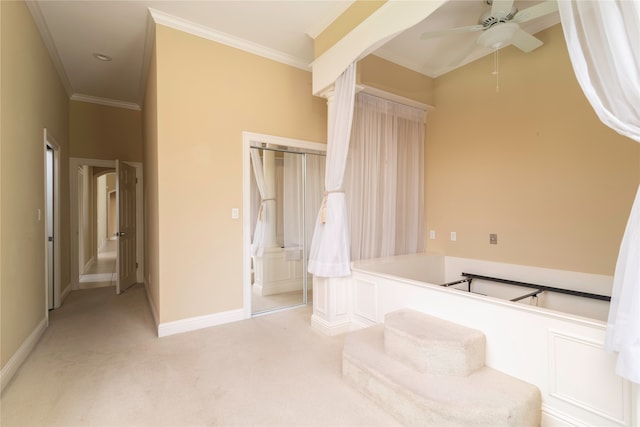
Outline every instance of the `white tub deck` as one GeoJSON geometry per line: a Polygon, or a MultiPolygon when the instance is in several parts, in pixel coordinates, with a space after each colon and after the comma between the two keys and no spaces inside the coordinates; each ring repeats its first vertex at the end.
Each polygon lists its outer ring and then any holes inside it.
{"type": "MultiPolygon", "coordinates": [[[[615,374],[615,356],[603,350],[607,308],[599,301],[576,314],[547,309],[526,303],[515,303],[503,299],[446,288],[438,285],[459,279],[462,272],[505,278],[607,295],[611,287],[612,277],[448,257],[435,254],[415,254],[354,263],[350,278],[332,279],[315,278],[314,305],[314,326],[326,333],[352,330],[383,322],[386,313],[407,307],[483,331],[487,339],[486,365],[536,385],[543,395],[543,426],[639,426],[638,409],[640,399],[638,387],[615,374]]],[[[555,301],[551,303],[570,307],[581,302],[555,301]]]]}

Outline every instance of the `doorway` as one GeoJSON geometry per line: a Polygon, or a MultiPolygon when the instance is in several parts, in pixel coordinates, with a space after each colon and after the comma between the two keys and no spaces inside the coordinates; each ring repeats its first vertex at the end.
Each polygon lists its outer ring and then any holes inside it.
{"type": "Polygon", "coordinates": [[[114,286],[116,278],[115,274],[116,262],[116,237],[114,228],[117,221],[115,210],[111,205],[116,203],[114,197],[116,189],[116,178],[115,169],[83,165],[78,170],[78,194],[79,236],[78,241],[79,249],[79,288],[83,289],[98,287],[114,286]]]}
{"type": "Polygon", "coordinates": [[[60,149],[58,144],[49,130],[44,128],[44,158],[45,180],[45,207],[44,211],[45,225],[45,251],[46,305],[46,311],[51,310],[60,306],[62,299],[60,286],[61,282],[60,251],[60,207],[59,192],[60,149]]]}
{"type": "MultiPolygon", "coordinates": [[[[110,185],[108,175],[116,171],[117,161],[79,158],[70,158],[70,198],[72,205],[70,211],[70,224],[72,232],[71,247],[71,285],[72,290],[101,286],[115,286],[114,275],[117,271],[117,237],[113,219],[118,216],[116,208],[111,206],[116,191],[112,180],[110,185]]],[[[142,186],[142,163],[129,162],[133,169],[132,175],[135,182],[135,195],[131,203],[136,206],[133,220],[136,224],[135,229],[134,282],[142,283],[143,279],[142,265],[144,266],[142,208],[143,201],[142,186]]]]}
{"type": "Polygon", "coordinates": [[[310,304],[312,299],[312,277],[307,271],[308,254],[317,216],[322,200],[324,187],[325,145],[303,141],[264,135],[245,133],[245,206],[244,213],[245,225],[245,313],[247,317],[310,304]]]}

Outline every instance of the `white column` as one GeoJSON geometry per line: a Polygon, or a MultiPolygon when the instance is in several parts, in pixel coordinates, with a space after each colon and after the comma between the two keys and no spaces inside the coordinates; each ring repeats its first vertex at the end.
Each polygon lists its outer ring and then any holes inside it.
{"type": "MultiPolygon", "coordinates": [[[[339,278],[331,278],[319,277],[313,276],[313,313],[311,321],[312,328],[326,335],[336,335],[347,332],[351,330],[351,317],[349,300],[351,293],[351,277],[339,278]]],[[[322,95],[327,99],[328,129],[331,129],[331,110],[333,107],[333,98],[334,92],[332,87],[329,91],[322,95]]]]}

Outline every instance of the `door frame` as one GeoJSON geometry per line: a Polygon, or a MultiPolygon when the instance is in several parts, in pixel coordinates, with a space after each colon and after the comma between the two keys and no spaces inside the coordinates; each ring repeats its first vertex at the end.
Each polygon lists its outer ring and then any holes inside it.
{"type": "Polygon", "coordinates": [[[45,288],[46,288],[45,311],[48,319],[49,305],[49,301],[53,299],[53,308],[59,308],[62,302],[61,287],[60,238],[61,240],[60,229],[60,146],[50,131],[46,127],[43,130],[44,149],[45,187],[45,198],[44,211],[45,225],[44,229],[45,253],[45,288]],[[54,271],[53,280],[53,295],[49,295],[48,252],[48,239],[51,230],[48,229],[47,220],[49,214],[46,201],[48,187],[47,182],[46,164],[47,158],[47,147],[52,148],[53,160],[53,233],[54,238],[53,245],[53,267],[54,271]]]}
{"type": "Polygon", "coordinates": [[[253,143],[263,143],[302,149],[312,151],[326,151],[327,144],[309,141],[276,136],[243,131],[243,210],[242,214],[243,226],[243,304],[244,318],[248,319],[252,317],[251,302],[252,297],[251,292],[251,229],[250,218],[251,214],[250,210],[251,190],[251,173],[250,150],[253,143]]]}
{"type": "MultiPolygon", "coordinates": [[[[81,158],[72,157],[69,159],[70,187],[70,222],[71,264],[70,268],[71,284],[71,290],[79,290],[79,269],[78,263],[79,251],[78,242],[79,222],[77,205],[78,201],[78,190],[76,174],[78,167],[86,165],[90,166],[115,168],[116,160],[108,160],[81,158]]],[[[138,264],[138,268],[136,274],[136,282],[143,283],[144,273],[143,268],[144,264],[143,205],[143,164],[139,162],[129,162],[125,162],[135,168],[137,181],[136,188],[136,257],[138,264]]]]}

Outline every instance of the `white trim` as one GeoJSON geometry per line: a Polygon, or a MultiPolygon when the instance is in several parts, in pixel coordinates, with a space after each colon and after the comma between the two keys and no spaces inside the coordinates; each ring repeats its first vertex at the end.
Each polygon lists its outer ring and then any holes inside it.
{"type": "Polygon", "coordinates": [[[149,284],[146,279],[145,281],[144,279],[145,292],[147,299],[148,304],[150,308],[151,313],[155,328],[158,333],[159,330],[159,318],[157,310],[151,298],[151,294],[149,288],[149,284]]]}
{"type": "MultiPolygon", "coordinates": [[[[53,308],[59,308],[62,302],[61,293],[61,243],[62,238],[61,233],[61,192],[60,194],[61,149],[56,139],[48,129],[44,128],[43,132],[45,149],[45,156],[47,146],[51,147],[53,151],[53,159],[54,177],[53,188],[54,198],[53,202],[54,210],[53,214],[54,216],[53,232],[54,238],[54,275],[53,308]]],[[[46,314],[48,317],[48,301],[46,301],[46,314]]],[[[45,238],[48,238],[48,229],[46,234],[45,238]]]]}
{"type": "Polygon", "coordinates": [[[70,96],[73,92],[72,86],[59,55],[58,51],[49,30],[39,5],[38,1],[25,1],[26,5],[28,8],[39,31],[43,41],[48,51],[50,57],[68,96],[70,96]]]}
{"type": "Polygon", "coordinates": [[[305,150],[309,150],[322,152],[326,152],[327,144],[309,141],[290,138],[271,135],[248,132],[243,132],[243,141],[248,142],[250,147],[252,142],[256,142],[265,143],[271,145],[277,145],[289,147],[300,148],[305,150]]]}
{"type": "MultiPolygon", "coordinates": [[[[91,266],[95,263],[95,258],[93,255],[85,264],[83,267],[83,272],[85,272],[89,270],[91,266]]],[[[84,273],[83,274],[84,276],[84,273]]]]}
{"type": "Polygon", "coordinates": [[[420,109],[426,112],[435,110],[434,106],[427,104],[408,98],[389,92],[366,85],[361,85],[359,84],[355,86],[357,91],[390,101],[411,107],[420,109]]]}
{"type": "Polygon", "coordinates": [[[335,322],[329,322],[321,317],[315,314],[313,314],[311,318],[311,328],[325,335],[330,336],[334,336],[346,333],[352,331],[352,323],[351,319],[342,320],[335,322]]]}
{"type": "Polygon", "coordinates": [[[547,426],[562,427],[578,427],[584,425],[584,423],[571,416],[552,407],[545,403],[542,403],[542,421],[541,425],[547,426]]]}
{"type": "Polygon", "coordinates": [[[61,291],[60,298],[60,305],[62,305],[62,304],[71,291],[71,283],[68,283],[66,287],[61,291]]]}
{"type": "MultiPolygon", "coordinates": [[[[106,282],[111,282],[115,281],[117,277],[115,272],[113,273],[105,273],[87,274],[83,274],[78,283],[83,283],[106,282]]],[[[81,288],[86,288],[86,286],[84,287],[81,286],[81,288]]]]}
{"type": "Polygon", "coordinates": [[[48,325],[48,317],[45,316],[22,344],[5,365],[0,372],[0,392],[2,392],[6,386],[11,380],[17,371],[24,362],[36,345],[46,330],[48,325]]]}
{"type": "Polygon", "coordinates": [[[307,61],[290,55],[229,34],[213,30],[208,27],[189,21],[149,7],[149,11],[156,24],[159,24],[222,44],[291,66],[307,71],[312,70],[307,61]]]}
{"type": "Polygon", "coordinates": [[[158,324],[158,337],[163,337],[210,327],[233,322],[245,319],[243,309],[237,309],[228,311],[195,317],[174,321],[162,323],[158,324]]]}
{"type": "Polygon", "coordinates": [[[141,111],[141,106],[135,103],[122,101],[106,98],[105,98],[75,93],[71,95],[70,100],[73,101],[84,102],[114,107],[134,110],[141,111]]]}
{"type": "Polygon", "coordinates": [[[312,93],[316,95],[334,83],[340,74],[352,63],[374,51],[395,35],[411,27],[424,19],[445,3],[445,0],[415,1],[389,0],[360,24],[320,56],[312,63],[313,77],[312,93]]]}
{"type": "Polygon", "coordinates": [[[326,144],[277,136],[242,131],[243,143],[243,173],[242,177],[243,187],[243,213],[242,217],[243,223],[243,302],[244,318],[251,318],[251,299],[252,295],[251,286],[251,237],[250,232],[251,228],[250,219],[250,189],[251,177],[250,150],[252,142],[256,142],[300,148],[307,150],[319,151],[326,152],[326,144]]]}

